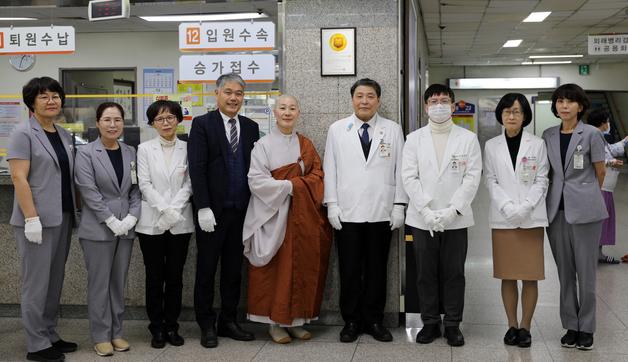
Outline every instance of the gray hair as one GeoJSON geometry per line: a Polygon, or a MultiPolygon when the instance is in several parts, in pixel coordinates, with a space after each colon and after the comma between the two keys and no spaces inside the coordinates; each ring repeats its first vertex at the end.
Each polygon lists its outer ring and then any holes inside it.
{"type": "Polygon", "coordinates": [[[300,111],[300,105],[298,99],[294,96],[287,94],[282,94],[277,98],[273,107],[273,108],[277,108],[278,104],[279,104],[280,100],[287,98],[293,99],[300,111]]]}
{"type": "Polygon", "coordinates": [[[223,87],[225,83],[229,82],[233,82],[237,83],[244,89],[246,88],[246,84],[244,80],[237,74],[233,73],[227,73],[229,74],[224,74],[219,77],[216,81],[216,88],[219,88],[218,89],[223,87]]]}

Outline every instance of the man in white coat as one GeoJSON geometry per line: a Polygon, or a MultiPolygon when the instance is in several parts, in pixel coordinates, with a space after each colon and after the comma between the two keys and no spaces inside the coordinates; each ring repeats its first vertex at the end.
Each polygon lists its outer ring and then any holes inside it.
{"type": "Polygon", "coordinates": [[[402,172],[403,184],[410,200],[407,215],[406,224],[412,227],[417,268],[417,284],[421,316],[424,326],[415,339],[419,343],[430,343],[441,334],[441,304],[444,310],[445,337],[450,346],[463,346],[464,338],[459,328],[463,313],[465,284],[464,267],[467,250],[467,228],[474,224],[471,204],[480,183],[482,166],[480,146],[475,134],[452,123],[451,115],[454,110],[454,94],[448,86],[434,83],[424,93],[425,108],[429,117],[429,124],[409,134],[403,151],[402,172]]]}
{"type": "Polygon", "coordinates": [[[363,330],[377,340],[385,342],[392,341],[392,335],[382,324],[386,297],[387,263],[392,231],[402,226],[404,221],[404,211],[407,200],[401,181],[401,158],[404,139],[401,127],[396,123],[380,116],[377,112],[380,105],[381,88],[377,82],[367,78],[356,81],[350,90],[354,112],[351,116],[337,121],[330,126],[327,138],[324,160],[324,202],[328,209],[328,218],[334,229],[338,252],[340,279],[340,308],[345,325],[340,334],[340,342],[354,342],[363,330]]]}

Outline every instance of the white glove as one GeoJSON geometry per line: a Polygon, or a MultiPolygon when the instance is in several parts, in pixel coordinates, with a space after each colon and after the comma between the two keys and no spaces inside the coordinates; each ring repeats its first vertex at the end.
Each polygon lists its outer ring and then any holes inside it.
{"type": "Polygon", "coordinates": [[[341,217],[342,215],[340,207],[335,203],[328,203],[327,205],[327,209],[328,219],[332,227],[337,230],[341,230],[342,228],[341,221],[341,217]]]}
{"type": "Polygon", "coordinates": [[[111,215],[105,222],[108,228],[113,232],[114,236],[120,236],[126,233],[123,226],[122,222],[113,215],[111,215]]]}
{"type": "Polygon", "coordinates": [[[438,210],[436,212],[440,217],[440,224],[442,225],[443,229],[450,225],[451,223],[455,221],[455,219],[458,215],[456,210],[455,207],[451,206],[449,207],[444,209],[438,210]]]}
{"type": "Polygon", "coordinates": [[[130,214],[128,214],[121,222],[123,229],[123,235],[127,235],[130,230],[135,226],[137,222],[137,218],[134,216],[130,214]]]}
{"type": "Polygon", "coordinates": [[[162,230],[168,230],[172,227],[181,222],[185,221],[185,218],[177,211],[173,208],[168,208],[164,209],[159,218],[157,223],[157,227],[162,230]]]}
{"type": "Polygon", "coordinates": [[[292,196],[293,194],[293,185],[291,181],[287,180],[285,181],[288,183],[289,187],[289,195],[292,196]]]}
{"type": "Polygon", "coordinates": [[[519,209],[512,201],[504,205],[501,210],[502,214],[511,225],[519,225],[521,220],[520,218],[519,209]]]}
{"type": "Polygon", "coordinates": [[[434,236],[433,231],[439,231],[441,232],[445,230],[441,223],[440,216],[428,207],[426,206],[420,212],[424,219],[424,220],[428,227],[429,232],[432,237],[434,236]]]}
{"type": "Polygon", "coordinates": [[[211,208],[207,207],[199,210],[198,213],[198,220],[199,226],[203,231],[208,232],[213,232],[215,228],[216,224],[216,220],[211,208]]]}
{"type": "Polygon", "coordinates": [[[25,219],[24,231],[26,239],[31,242],[38,244],[42,244],[42,225],[38,216],[34,217],[28,218],[25,219]]]}
{"type": "Polygon", "coordinates": [[[404,213],[405,209],[404,205],[393,205],[393,208],[390,217],[390,222],[391,230],[397,229],[403,226],[405,220],[404,213]]]}
{"type": "Polygon", "coordinates": [[[531,214],[534,209],[534,207],[531,203],[526,200],[526,201],[522,202],[517,208],[517,214],[519,218],[520,222],[522,222],[530,217],[531,214]]]}

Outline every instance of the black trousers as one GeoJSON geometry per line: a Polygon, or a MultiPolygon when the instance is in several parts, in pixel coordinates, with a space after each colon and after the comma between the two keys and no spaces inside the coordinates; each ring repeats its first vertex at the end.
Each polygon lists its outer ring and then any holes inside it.
{"type": "Polygon", "coordinates": [[[169,230],[160,235],[148,235],[137,232],[144,261],[146,278],[146,310],[150,321],[149,330],[153,333],[160,331],[178,330],[178,319],[180,314],[182,302],[182,275],[187,256],[191,233],[172,235],[169,230]]]}
{"type": "Polygon", "coordinates": [[[434,232],[434,237],[430,236],[429,231],[414,228],[412,229],[417,275],[417,288],[421,317],[424,324],[433,324],[441,322],[441,311],[445,312],[443,322],[445,326],[458,326],[462,320],[464,305],[465,282],[464,267],[467,252],[468,240],[467,229],[446,230],[442,232],[434,232]]]}
{"type": "Polygon", "coordinates": [[[371,324],[376,323],[381,323],[383,319],[383,313],[386,301],[387,265],[392,233],[389,222],[365,223],[354,223],[342,222],[342,229],[336,232],[336,242],[338,253],[340,281],[340,308],[343,319],[346,323],[351,322],[371,324]]]}
{"type": "Polygon", "coordinates": [[[240,298],[240,290],[243,250],[242,232],[246,210],[231,209],[224,209],[221,215],[217,217],[215,231],[211,233],[204,232],[196,226],[197,260],[196,277],[194,291],[194,304],[197,323],[203,331],[216,323],[216,314],[213,308],[215,275],[219,259],[221,267],[220,276],[220,285],[221,305],[220,320],[226,322],[235,321],[238,303],[240,298]]]}

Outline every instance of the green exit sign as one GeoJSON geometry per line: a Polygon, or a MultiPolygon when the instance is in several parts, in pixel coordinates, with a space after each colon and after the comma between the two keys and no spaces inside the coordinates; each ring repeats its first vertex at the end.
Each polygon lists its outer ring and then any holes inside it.
{"type": "Polygon", "coordinates": [[[579,65],[579,75],[589,75],[590,71],[589,65],[587,64],[581,64],[583,65],[579,65]]]}

